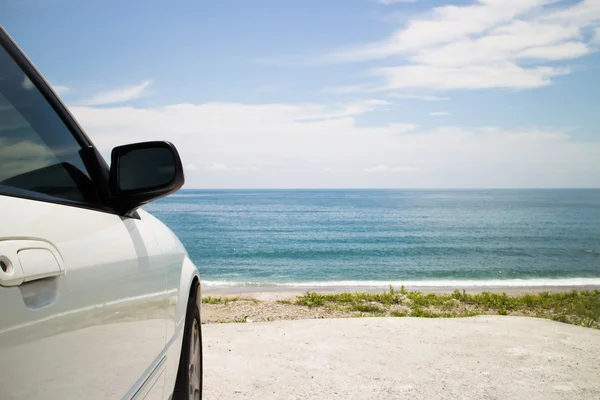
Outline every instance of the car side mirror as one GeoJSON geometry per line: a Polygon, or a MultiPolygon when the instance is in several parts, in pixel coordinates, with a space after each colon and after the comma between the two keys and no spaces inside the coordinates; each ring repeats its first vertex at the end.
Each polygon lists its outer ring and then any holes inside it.
{"type": "Polygon", "coordinates": [[[126,214],[149,202],[173,193],[182,187],[184,183],[184,174],[180,157],[175,147],[170,142],[144,142],[115,147],[112,151],[110,173],[110,188],[115,204],[116,211],[126,214]]]}

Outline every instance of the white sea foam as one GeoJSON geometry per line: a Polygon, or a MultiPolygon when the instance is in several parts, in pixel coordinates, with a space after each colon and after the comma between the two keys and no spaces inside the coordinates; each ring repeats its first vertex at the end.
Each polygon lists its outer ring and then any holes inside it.
{"type": "Polygon", "coordinates": [[[285,283],[250,281],[245,282],[235,281],[203,281],[202,285],[208,287],[271,287],[294,288],[328,288],[351,287],[360,287],[387,288],[390,284],[394,287],[399,287],[403,285],[407,287],[455,288],[532,288],[555,287],[600,286],[600,278],[559,278],[555,279],[518,279],[496,280],[407,280],[385,281],[358,281],[354,280],[340,281],[287,282],[285,283]]]}

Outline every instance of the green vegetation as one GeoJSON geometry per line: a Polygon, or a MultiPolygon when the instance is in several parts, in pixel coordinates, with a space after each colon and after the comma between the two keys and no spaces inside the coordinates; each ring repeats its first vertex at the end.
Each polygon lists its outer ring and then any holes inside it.
{"type": "Polygon", "coordinates": [[[296,304],[306,306],[310,308],[324,306],[326,301],[333,301],[326,298],[330,295],[323,295],[315,293],[307,293],[306,294],[297,298],[296,304]]]}
{"type": "Polygon", "coordinates": [[[418,308],[414,308],[410,314],[411,317],[428,318],[456,318],[469,317],[479,315],[479,313],[472,311],[468,311],[446,312],[435,310],[425,310],[418,308]]]}
{"type": "MultiPolygon", "coordinates": [[[[530,294],[510,295],[503,293],[484,292],[475,294],[470,294],[456,290],[451,293],[442,294],[407,291],[403,286],[398,290],[391,287],[386,292],[364,292],[324,294],[309,292],[292,300],[277,300],[278,304],[314,309],[319,312],[310,315],[316,315],[320,318],[330,316],[341,317],[345,316],[364,317],[382,316],[432,318],[447,318],[466,317],[478,315],[502,315],[525,316],[550,319],[559,322],[600,329],[600,290],[575,290],[567,292],[542,292],[530,294]]],[[[209,305],[225,305],[235,302],[265,303],[255,299],[242,297],[208,297],[202,299],[203,303],[209,305]]],[[[231,322],[245,323],[248,317],[239,318],[227,318],[231,322]]],[[[265,320],[270,321],[283,318],[272,314],[265,320]]],[[[300,314],[291,316],[286,313],[284,319],[296,319],[300,314]]],[[[152,312],[160,312],[158,305],[152,312]]]]}
{"type": "Polygon", "coordinates": [[[408,313],[404,311],[392,310],[390,313],[391,316],[396,317],[404,317],[408,316],[408,313]]]}
{"type": "Polygon", "coordinates": [[[352,304],[374,302],[387,306],[395,304],[402,304],[403,291],[397,291],[390,286],[389,291],[385,291],[382,293],[360,293],[362,292],[348,293],[320,294],[312,292],[297,297],[295,304],[307,306],[311,308],[324,306],[327,303],[333,303],[352,304]]]}
{"type": "Polygon", "coordinates": [[[380,307],[380,306],[372,304],[367,304],[355,303],[349,308],[353,311],[356,311],[366,313],[380,313],[385,311],[380,307]]]}
{"type": "Polygon", "coordinates": [[[600,290],[575,290],[568,292],[551,293],[547,292],[510,296],[505,293],[484,292],[476,294],[470,294],[456,290],[450,294],[423,293],[416,291],[408,292],[403,286],[399,291],[391,287],[382,293],[344,293],[328,294],[308,293],[297,297],[295,304],[311,308],[326,307],[344,311],[366,313],[374,315],[388,315],[396,317],[449,318],[482,315],[517,315],[551,319],[560,322],[600,329],[600,290]]]}
{"type": "Polygon", "coordinates": [[[202,299],[202,303],[205,304],[227,304],[231,302],[244,301],[249,301],[254,303],[258,303],[260,301],[259,300],[252,298],[247,298],[238,296],[234,297],[214,297],[208,296],[203,298],[202,299]]]}
{"type": "Polygon", "coordinates": [[[246,323],[248,318],[248,316],[244,316],[242,317],[233,319],[232,322],[235,323],[246,323]]]}

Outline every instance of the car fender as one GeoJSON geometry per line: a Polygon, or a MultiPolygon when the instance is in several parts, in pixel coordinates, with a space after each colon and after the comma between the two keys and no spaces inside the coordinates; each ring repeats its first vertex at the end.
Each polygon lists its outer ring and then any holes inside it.
{"type": "Polygon", "coordinates": [[[149,213],[142,210],[138,210],[141,219],[150,226],[153,234],[163,254],[165,267],[167,271],[167,295],[168,299],[166,314],[167,321],[166,338],[166,357],[165,384],[163,398],[168,399],[172,394],[175,384],[183,339],[188,301],[194,280],[198,282],[195,295],[198,307],[201,312],[201,291],[200,278],[198,270],[189,257],[185,249],[175,234],[163,223],[149,213]]]}

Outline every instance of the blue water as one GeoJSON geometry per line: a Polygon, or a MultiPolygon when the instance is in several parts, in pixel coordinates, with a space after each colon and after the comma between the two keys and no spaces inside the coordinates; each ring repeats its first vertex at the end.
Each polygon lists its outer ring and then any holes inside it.
{"type": "Polygon", "coordinates": [[[600,190],[184,190],[149,205],[145,208],[167,224],[181,239],[206,284],[211,285],[354,285],[375,285],[423,282],[438,284],[472,281],[476,282],[539,282],[550,279],[578,282],[572,278],[600,278],[600,190]]]}

